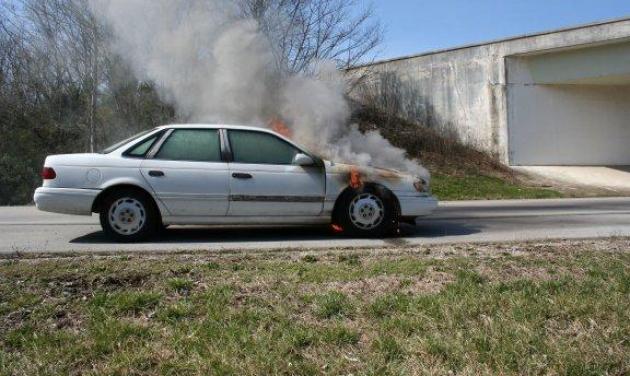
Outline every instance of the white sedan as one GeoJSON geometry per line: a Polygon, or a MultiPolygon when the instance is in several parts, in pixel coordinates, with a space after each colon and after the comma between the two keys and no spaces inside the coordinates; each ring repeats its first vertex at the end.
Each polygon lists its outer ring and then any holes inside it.
{"type": "Polygon", "coordinates": [[[43,185],[35,191],[34,200],[39,210],[70,214],[89,215],[98,212],[104,233],[117,241],[136,241],[145,239],[163,226],[174,224],[331,224],[338,230],[355,235],[383,236],[396,230],[399,222],[428,214],[437,207],[437,200],[430,195],[428,178],[416,177],[389,170],[340,164],[320,159],[284,137],[269,130],[255,127],[217,125],[167,125],[145,132],[116,144],[97,154],[68,154],[47,156],[42,172],[43,185]]]}

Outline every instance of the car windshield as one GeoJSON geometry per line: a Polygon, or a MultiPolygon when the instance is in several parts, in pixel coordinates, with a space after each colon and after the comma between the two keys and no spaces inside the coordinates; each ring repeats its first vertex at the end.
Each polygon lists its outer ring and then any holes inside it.
{"type": "Polygon", "coordinates": [[[116,143],[100,151],[101,154],[107,154],[130,142],[143,136],[155,130],[153,129],[149,129],[134,135],[130,137],[116,143]]]}

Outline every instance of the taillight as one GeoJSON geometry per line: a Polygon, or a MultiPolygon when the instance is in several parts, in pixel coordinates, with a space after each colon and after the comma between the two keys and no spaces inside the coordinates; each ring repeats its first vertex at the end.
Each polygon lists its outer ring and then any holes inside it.
{"type": "Polygon", "coordinates": [[[49,167],[45,167],[42,169],[41,176],[44,180],[51,180],[56,178],[56,173],[53,168],[49,167]]]}

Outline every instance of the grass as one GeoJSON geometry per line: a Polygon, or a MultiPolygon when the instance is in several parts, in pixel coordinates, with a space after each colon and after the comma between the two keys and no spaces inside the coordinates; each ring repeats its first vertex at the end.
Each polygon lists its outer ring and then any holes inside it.
{"type": "Polygon", "coordinates": [[[560,374],[577,375],[628,374],[630,365],[630,239],[619,238],[609,240],[499,245],[470,245],[380,249],[250,253],[100,256],[7,259],[0,261],[0,375],[69,374],[216,374],[220,375],[265,374],[560,374]]]}
{"type": "Polygon", "coordinates": [[[468,200],[491,199],[527,199],[558,198],[564,196],[559,192],[551,189],[535,187],[527,187],[517,183],[495,177],[473,174],[462,176],[455,176],[436,173],[432,175],[432,193],[441,200],[468,200]]]}
{"type": "Polygon", "coordinates": [[[335,291],[331,291],[321,295],[316,295],[316,308],[314,312],[317,318],[324,319],[328,319],[338,317],[350,316],[353,310],[352,304],[349,301],[348,297],[342,293],[335,291]]]}

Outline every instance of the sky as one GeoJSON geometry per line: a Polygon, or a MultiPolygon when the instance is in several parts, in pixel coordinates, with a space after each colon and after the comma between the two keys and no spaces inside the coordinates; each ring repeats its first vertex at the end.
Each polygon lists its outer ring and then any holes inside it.
{"type": "Polygon", "coordinates": [[[605,20],[630,16],[630,0],[373,0],[375,15],[382,23],[385,29],[385,38],[376,59],[387,59],[429,51],[531,33],[605,20]]]}

